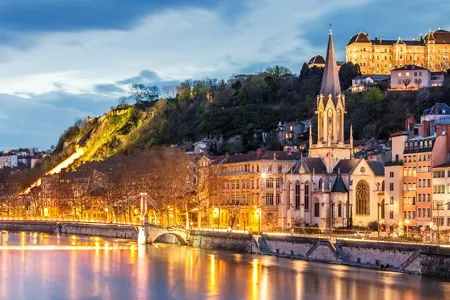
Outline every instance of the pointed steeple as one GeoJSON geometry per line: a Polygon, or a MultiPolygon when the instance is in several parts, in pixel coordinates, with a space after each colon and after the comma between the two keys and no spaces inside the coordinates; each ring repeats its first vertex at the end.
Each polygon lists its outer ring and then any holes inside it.
{"type": "Polygon", "coordinates": [[[329,94],[333,95],[332,96],[333,100],[335,100],[336,95],[341,94],[341,91],[337,67],[335,51],[332,36],[331,24],[330,26],[330,30],[326,57],[326,61],[324,71],[320,93],[324,95],[325,99],[327,99],[329,94]]]}

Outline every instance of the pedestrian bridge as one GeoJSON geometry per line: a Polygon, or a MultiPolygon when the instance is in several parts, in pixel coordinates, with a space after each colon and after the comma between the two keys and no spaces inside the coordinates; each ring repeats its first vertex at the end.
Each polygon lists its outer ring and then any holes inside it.
{"type": "Polygon", "coordinates": [[[189,238],[189,231],[181,227],[168,227],[152,224],[146,224],[138,230],[144,229],[145,239],[146,243],[151,244],[155,242],[159,238],[166,235],[171,235],[175,237],[181,245],[186,245],[189,238]]]}

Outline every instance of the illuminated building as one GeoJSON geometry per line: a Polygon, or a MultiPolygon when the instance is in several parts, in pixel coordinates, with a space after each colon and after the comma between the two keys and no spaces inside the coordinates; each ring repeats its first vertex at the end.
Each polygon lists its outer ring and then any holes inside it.
{"type": "Polygon", "coordinates": [[[417,40],[403,40],[399,38],[395,40],[389,40],[378,37],[374,39],[370,38],[368,33],[360,32],[352,37],[346,47],[346,61],[359,64],[362,74],[389,74],[391,70],[407,65],[415,65],[426,68],[432,72],[447,71],[450,67],[449,55],[450,55],[450,31],[440,30],[431,31],[424,37],[420,36],[417,40]]]}

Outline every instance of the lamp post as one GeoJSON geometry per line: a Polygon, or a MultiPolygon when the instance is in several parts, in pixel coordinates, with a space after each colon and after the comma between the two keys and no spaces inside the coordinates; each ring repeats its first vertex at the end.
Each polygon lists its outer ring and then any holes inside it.
{"type": "Polygon", "coordinates": [[[438,212],[437,217],[437,242],[438,246],[440,242],[440,222],[441,224],[440,219],[440,207],[442,207],[442,206],[450,204],[450,202],[448,202],[441,204],[437,204],[437,208],[438,212]]]}

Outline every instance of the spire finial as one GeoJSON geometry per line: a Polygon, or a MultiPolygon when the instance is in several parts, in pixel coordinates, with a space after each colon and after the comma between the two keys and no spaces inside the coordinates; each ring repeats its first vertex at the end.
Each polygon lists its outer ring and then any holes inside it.
{"type": "Polygon", "coordinates": [[[332,23],[330,23],[329,26],[329,32],[331,36],[332,33],[332,23]]]}
{"type": "Polygon", "coordinates": [[[309,128],[309,148],[312,148],[312,125],[310,125],[309,128]]]}

